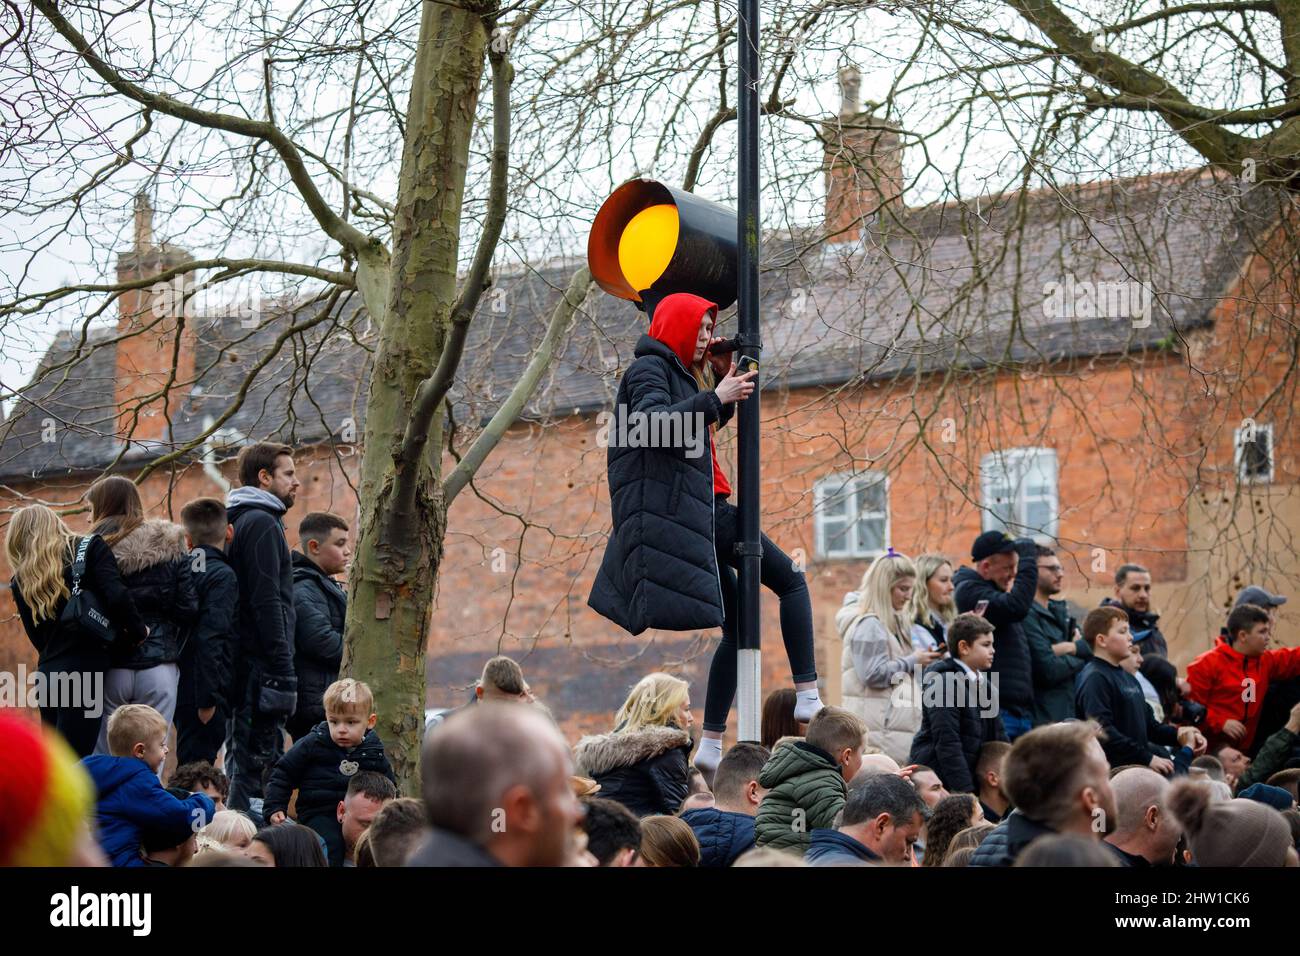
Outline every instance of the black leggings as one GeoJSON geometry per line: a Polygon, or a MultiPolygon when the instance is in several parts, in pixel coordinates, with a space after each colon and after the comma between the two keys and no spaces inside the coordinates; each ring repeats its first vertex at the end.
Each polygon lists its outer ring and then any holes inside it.
{"type": "Polygon", "coordinates": [[[65,674],[81,674],[84,699],[55,702],[65,706],[42,706],[40,710],[42,722],[60,733],[80,759],[93,754],[100,734],[104,703],[103,694],[104,685],[103,677],[108,668],[107,654],[84,657],[66,657],[57,662],[41,662],[38,670],[45,675],[47,693],[58,684],[65,674]],[[98,687],[87,688],[95,672],[100,675],[98,687]],[[99,700],[92,700],[89,695],[98,692],[99,700]],[[94,716],[87,716],[87,710],[99,712],[94,716]]]}
{"type": "MultiPolygon", "coordinates": [[[[737,687],[737,622],[738,582],[733,568],[739,568],[740,558],[733,550],[739,534],[739,510],[720,494],[715,497],[715,543],[718,559],[724,610],[723,636],[710,665],[704,713],[703,730],[724,732],[737,687]]],[[[778,595],[781,631],[794,682],[801,683],[816,680],[812,610],[804,573],[795,568],[791,559],[762,534],[761,584],[778,595]]]]}

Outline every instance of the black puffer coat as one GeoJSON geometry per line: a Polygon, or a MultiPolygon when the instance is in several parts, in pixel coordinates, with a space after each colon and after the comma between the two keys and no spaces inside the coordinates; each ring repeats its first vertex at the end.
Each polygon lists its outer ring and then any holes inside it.
{"type": "Polygon", "coordinates": [[[977,848],[969,863],[970,867],[1012,867],[1019,856],[1032,841],[1040,837],[1053,834],[1053,830],[1013,810],[996,827],[977,848]]]}
{"type": "Polygon", "coordinates": [[[331,739],[328,722],[323,721],[292,746],[275,765],[265,791],[263,815],[268,821],[275,812],[286,812],[293,789],[298,791],[296,807],[299,818],[326,810],[332,811],[338,802],[344,798],[350,780],[357,772],[370,771],[382,773],[396,784],[395,778],[380,738],[374,730],[367,731],[360,745],[349,750],[343,749],[331,739]]]}
{"type": "Polygon", "coordinates": [[[955,588],[954,597],[958,611],[964,613],[973,611],[979,600],[990,602],[983,616],[995,627],[994,641],[995,655],[990,672],[999,676],[997,682],[999,702],[1005,711],[1018,716],[1031,717],[1033,713],[1034,693],[1031,658],[1023,624],[1033,604],[1037,582],[1036,543],[1030,538],[1017,539],[1019,566],[1010,591],[1003,591],[995,584],[984,579],[973,568],[961,567],[954,576],[955,588]]]}
{"type": "Polygon", "coordinates": [[[198,598],[183,526],[161,519],[147,519],[111,547],[123,580],[149,630],[147,639],[133,649],[116,649],[112,659],[113,667],[140,669],[179,661],[184,647],[198,619],[198,598]]]}
{"type": "Polygon", "coordinates": [[[601,785],[599,796],[617,801],[639,817],[657,814],[676,814],[688,792],[688,766],[691,741],[687,733],[670,725],[585,737],[573,748],[577,773],[594,779],[601,785]]]}
{"type": "MultiPolygon", "coordinates": [[[[713,391],[701,391],[687,368],[700,325],[714,304],[692,295],[678,294],[665,298],[656,309],[650,333],[642,335],[635,349],[636,358],[620,381],[609,436],[607,460],[613,528],[587,604],[634,635],[652,627],[674,630],[693,630],[721,626],[724,615],[714,539],[714,470],[708,425],[727,423],[735,406],[722,404],[713,391]],[[705,433],[676,447],[624,447],[617,426],[625,420],[634,429],[634,416],[669,413],[667,421],[688,422],[705,433]]],[[[681,436],[691,434],[681,425],[681,436]]]]}
{"type": "Polygon", "coordinates": [[[692,828],[699,843],[701,852],[700,866],[708,868],[729,868],[740,855],[754,847],[756,839],[755,818],[740,812],[719,810],[715,807],[706,807],[687,812],[680,817],[692,828]]]}
{"type": "Polygon", "coordinates": [[[297,677],[298,704],[292,723],[309,728],[325,718],[323,699],[324,692],[338,677],[342,658],[347,599],[342,587],[303,554],[296,551],[291,554],[293,569],[295,616],[295,643],[294,666],[297,677]]]}

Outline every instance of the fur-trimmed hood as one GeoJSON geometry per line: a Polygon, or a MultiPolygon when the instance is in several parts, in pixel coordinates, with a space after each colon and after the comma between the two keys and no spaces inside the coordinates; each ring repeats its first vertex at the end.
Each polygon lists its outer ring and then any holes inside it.
{"type": "Polygon", "coordinates": [[[164,519],[152,518],[144,521],[111,548],[122,575],[130,575],[157,564],[174,561],[187,555],[186,534],[184,527],[164,519]]]}
{"type": "Polygon", "coordinates": [[[656,757],[677,747],[690,746],[691,739],[688,733],[675,727],[647,727],[637,730],[585,736],[574,747],[575,766],[579,774],[592,777],[623,767],[631,766],[656,757]]]}

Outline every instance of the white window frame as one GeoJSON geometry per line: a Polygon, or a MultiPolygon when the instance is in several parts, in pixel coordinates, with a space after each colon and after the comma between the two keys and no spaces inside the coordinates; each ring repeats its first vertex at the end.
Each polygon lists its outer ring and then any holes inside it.
{"type": "Polygon", "coordinates": [[[981,486],[981,530],[1005,530],[1017,537],[1026,535],[1043,544],[1055,542],[1059,533],[1060,510],[1059,489],[1059,462],[1055,448],[1024,447],[999,450],[985,454],[981,460],[980,482],[981,486]],[[1026,522],[1028,500],[1020,488],[1032,464],[1040,459],[1049,461],[1053,478],[1050,493],[1034,500],[1049,502],[1052,517],[1047,528],[1030,528],[1026,522]],[[1005,527],[996,516],[992,504],[996,480],[1004,475],[1010,476],[1011,480],[1005,483],[1010,487],[1011,523],[1005,527]]]}
{"type": "Polygon", "coordinates": [[[868,470],[857,472],[843,472],[830,475],[816,481],[814,485],[814,532],[815,550],[818,557],[826,559],[857,559],[878,557],[886,553],[891,543],[891,529],[889,500],[890,490],[889,476],[886,472],[868,470]],[[885,504],[884,511],[880,515],[884,522],[883,547],[876,549],[862,548],[857,539],[857,526],[862,516],[857,511],[857,484],[865,480],[872,484],[880,483],[884,485],[885,504]],[[849,532],[845,537],[847,547],[832,552],[826,548],[826,524],[823,510],[824,504],[832,490],[847,495],[848,507],[847,521],[849,532]]]}
{"type": "Polygon", "coordinates": [[[1234,430],[1234,470],[1239,482],[1247,484],[1271,484],[1274,480],[1276,457],[1276,449],[1272,424],[1254,425],[1254,432],[1257,438],[1262,434],[1267,435],[1268,453],[1268,467],[1267,474],[1250,476],[1244,474],[1245,459],[1242,433],[1245,429],[1238,428],[1234,430]]]}

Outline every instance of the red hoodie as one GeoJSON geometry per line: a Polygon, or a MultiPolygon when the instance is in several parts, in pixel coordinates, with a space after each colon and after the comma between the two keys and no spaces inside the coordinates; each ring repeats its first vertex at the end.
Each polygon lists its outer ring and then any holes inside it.
{"type": "MultiPolygon", "coordinates": [[[[691,371],[701,323],[707,314],[710,328],[710,338],[717,315],[717,307],[715,303],[689,293],[675,293],[664,298],[654,310],[653,318],[647,334],[667,346],[678,356],[687,372],[691,371]]],[[[714,493],[730,496],[732,489],[718,462],[712,428],[710,428],[710,449],[713,463],[714,493]]]]}
{"type": "Polygon", "coordinates": [[[1212,649],[1201,654],[1187,667],[1187,677],[1191,687],[1190,698],[1208,707],[1204,730],[1211,744],[1229,743],[1243,751],[1248,751],[1254,741],[1262,705],[1271,682],[1300,676],[1300,647],[1272,649],[1257,657],[1248,657],[1233,649],[1226,640],[1220,639],[1212,649]],[[1245,725],[1246,733],[1242,740],[1235,742],[1221,734],[1227,720],[1237,720],[1245,725]]]}

